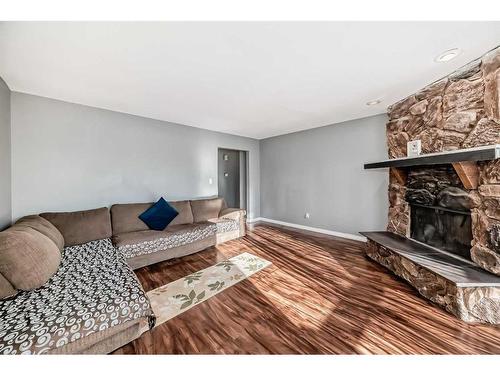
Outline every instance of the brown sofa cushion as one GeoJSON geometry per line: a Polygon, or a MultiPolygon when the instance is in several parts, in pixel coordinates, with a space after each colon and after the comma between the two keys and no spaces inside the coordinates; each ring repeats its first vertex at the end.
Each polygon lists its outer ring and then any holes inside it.
{"type": "MultiPolygon", "coordinates": [[[[111,215],[113,235],[124,233],[149,230],[147,226],[139,217],[141,214],[153,205],[153,203],[133,203],[129,204],[116,204],[111,207],[111,215]]],[[[179,214],[169,225],[188,224],[193,223],[193,217],[190,202],[188,201],[167,202],[168,203],[177,210],[179,214]]]]}
{"type": "Polygon", "coordinates": [[[60,231],[64,238],[65,246],[72,246],[81,244],[96,240],[108,238],[112,236],[111,221],[110,214],[108,208],[104,207],[96,209],[83,211],[54,213],[42,213],[41,216],[49,221],[60,231]]]}
{"type": "Polygon", "coordinates": [[[179,214],[172,222],[170,222],[167,228],[174,225],[187,224],[192,224],[194,221],[190,201],[184,201],[169,202],[170,205],[176,209],[179,214]]]}
{"type": "Polygon", "coordinates": [[[111,207],[111,215],[113,235],[136,231],[149,230],[147,226],[139,217],[142,213],[152,206],[153,203],[132,203],[128,204],[116,204],[111,207]]]}
{"type": "Polygon", "coordinates": [[[64,239],[62,235],[56,227],[51,223],[47,220],[38,215],[29,215],[31,216],[26,216],[20,219],[16,222],[16,226],[23,226],[32,228],[43,234],[53,241],[60,250],[62,250],[64,246],[64,239]]]}
{"type": "Polygon", "coordinates": [[[14,226],[5,231],[0,232],[0,273],[14,288],[27,291],[28,290],[35,289],[45,284],[48,280],[58,269],[61,259],[61,253],[53,241],[34,229],[22,226],[14,226]]]}
{"type": "Polygon", "coordinates": [[[190,201],[192,209],[195,224],[196,223],[206,221],[219,217],[219,214],[224,207],[225,209],[225,203],[223,198],[211,198],[213,199],[208,199],[194,200],[190,201]]]}

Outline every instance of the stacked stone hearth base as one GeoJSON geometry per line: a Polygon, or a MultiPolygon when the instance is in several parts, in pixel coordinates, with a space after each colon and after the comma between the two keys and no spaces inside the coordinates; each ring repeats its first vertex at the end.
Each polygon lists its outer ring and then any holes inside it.
{"type": "MultiPolygon", "coordinates": [[[[369,240],[365,250],[367,256],[384,266],[416,288],[421,295],[438,305],[462,320],[471,323],[479,323],[500,324],[500,277],[497,285],[485,279],[481,282],[461,283],[454,280],[453,276],[449,277],[443,271],[441,275],[427,267],[419,264],[418,257],[407,256],[373,241],[369,240]]],[[[487,279],[489,275],[485,274],[487,279]]]]}
{"type": "Polygon", "coordinates": [[[382,246],[370,241],[366,251],[367,256],[386,267],[398,276],[404,279],[416,289],[424,297],[437,304],[463,321],[474,323],[481,323],[500,324],[500,287],[462,287],[458,286],[451,281],[434,273],[406,258],[382,246]]]}

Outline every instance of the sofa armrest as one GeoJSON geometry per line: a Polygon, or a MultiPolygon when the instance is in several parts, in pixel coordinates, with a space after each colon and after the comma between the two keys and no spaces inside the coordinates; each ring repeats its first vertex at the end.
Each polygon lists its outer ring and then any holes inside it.
{"type": "Polygon", "coordinates": [[[235,220],[241,220],[245,218],[246,216],[246,210],[242,209],[234,208],[226,208],[222,210],[221,210],[219,214],[219,218],[225,218],[235,220]]]}
{"type": "MultiPolygon", "coordinates": [[[[237,232],[237,237],[231,237],[234,238],[241,237],[245,236],[246,232],[246,210],[237,208],[225,208],[220,211],[219,215],[219,219],[225,219],[236,220],[239,224],[239,229],[237,232]]],[[[225,240],[221,241],[224,242],[225,240]]]]}

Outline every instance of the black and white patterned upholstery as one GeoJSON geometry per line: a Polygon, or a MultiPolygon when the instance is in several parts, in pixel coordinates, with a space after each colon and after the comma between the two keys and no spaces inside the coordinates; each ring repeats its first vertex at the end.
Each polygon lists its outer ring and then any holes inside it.
{"type": "Polygon", "coordinates": [[[238,221],[226,218],[220,218],[215,222],[217,227],[217,232],[220,233],[225,233],[237,230],[239,230],[239,225],[240,225],[238,221]]]}
{"type": "Polygon", "coordinates": [[[114,247],[110,239],[91,241],[85,244],[64,248],[62,261],[59,269],[43,287],[27,292],[22,292],[13,298],[0,301],[0,354],[37,354],[44,353],[92,334],[130,321],[147,317],[151,328],[154,324],[154,316],[148,299],[135,275],[120,252],[114,247]]]}
{"type": "MultiPolygon", "coordinates": [[[[158,236],[157,238],[139,241],[135,243],[126,244],[124,245],[116,244],[118,249],[127,259],[142,255],[149,254],[174,248],[193,243],[215,235],[217,230],[216,224],[210,224],[208,225],[202,225],[186,230],[182,230],[171,233],[170,232],[154,231],[154,234],[158,236]]],[[[153,231],[146,231],[149,233],[153,231]]]]}
{"type": "Polygon", "coordinates": [[[239,222],[235,220],[222,218],[217,220],[203,223],[185,230],[181,230],[174,232],[167,232],[155,231],[156,238],[138,241],[134,243],[129,243],[122,245],[118,243],[116,246],[124,256],[128,259],[140,256],[183,246],[214,236],[218,233],[225,233],[230,231],[239,230],[239,222]]]}

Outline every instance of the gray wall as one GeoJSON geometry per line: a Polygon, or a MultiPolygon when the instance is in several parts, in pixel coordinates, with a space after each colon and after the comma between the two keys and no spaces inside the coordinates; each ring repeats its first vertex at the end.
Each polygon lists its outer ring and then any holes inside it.
{"type": "Polygon", "coordinates": [[[367,162],[387,159],[385,128],[386,115],[379,115],[314,129],[261,140],[261,217],[340,232],[355,234],[362,230],[383,230],[387,222],[388,201],[387,197],[388,175],[387,171],[363,171],[363,164],[367,162]],[[304,219],[305,212],[310,212],[310,219],[304,219]]]}
{"type": "Polygon", "coordinates": [[[249,217],[258,217],[260,200],[259,144],[257,140],[214,132],[50,99],[12,92],[12,215],[14,219],[24,215],[46,211],[78,210],[106,206],[119,202],[145,202],[154,200],[163,195],[167,199],[173,200],[217,195],[217,147],[245,150],[249,151],[249,217]],[[209,178],[213,178],[213,183],[209,185],[209,178]]]}
{"type": "Polygon", "coordinates": [[[0,101],[2,116],[0,124],[1,138],[0,225],[7,225],[11,217],[10,200],[12,196],[12,217],[16,219],[21,216],[38,212],[88,209],[120,202],[138,202],[155,200],[162,195],[171,200],[217,195],[217,151],[219,147],[249,151],[249,218],[262,217],[340,232],[354,234],[362,230],[381,230],[385,228],[387,217],[387,171],[363,171],[363,162],[386,159],[385,115],[377,116],[266,139],[261,141],[204,130],[20,93],[11,93],[3,85],[0,89],[0,101]],[[11,174],[10,155],[12,155],[12,195],[10,178],[11,174]],[[10,93],[11,116],[5,115],[8,111],[10,93]],[[310,213],[310,219],[303,218],[306,211],[310,213]]]}
{"type": "Polygon", "coordinates": [[[0,77],[0,230],[9,225],[10,225],[12,216],[11,205],[11,121],[10,98],[11,93],[8,87],[0,77]]]}

